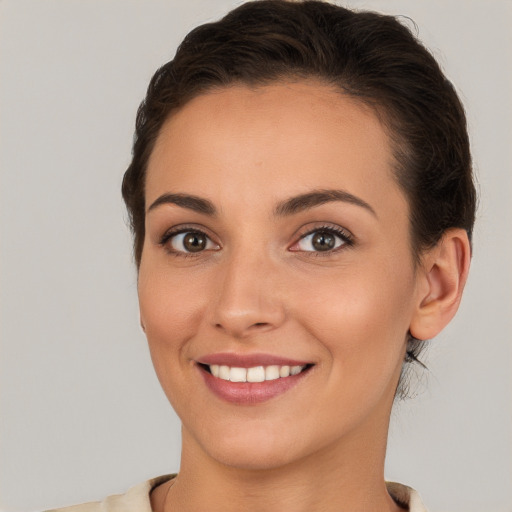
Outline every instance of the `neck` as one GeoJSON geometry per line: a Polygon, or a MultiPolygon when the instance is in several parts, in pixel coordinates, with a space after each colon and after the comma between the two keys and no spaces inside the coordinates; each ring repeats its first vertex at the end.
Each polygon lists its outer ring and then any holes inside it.
{"type": "Polygon", "coordinates": [[[227,466],[207,456],[187,431],[183,430],[183,452],[180,473],[171,486],[160,489],[160,502],[155,501],[154,511],[158,512],[207,510],[211,512],[227,512],[243,510],[249,512],[264,510],[268,512],[287,510],[298,512],[315,510],[343,512],[396,512],[401,510],[388,494],[383,476],[387,429],[387,423],[384,433],[377,438],[373,429],[368,432],[360,428],[354,433],[345,437],[342,444],[327,446],[307,457],[284,466],[267,469],[244,469],[227,466]],[[164,497],[168,498],[166,507],[164,497]]]}

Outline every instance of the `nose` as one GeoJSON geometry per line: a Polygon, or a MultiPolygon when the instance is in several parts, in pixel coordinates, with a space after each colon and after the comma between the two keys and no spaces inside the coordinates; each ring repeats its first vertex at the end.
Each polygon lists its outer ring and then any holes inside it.
{"type": "Polygon", "coordinates": [[[212,319],[215,328],[224,332],[235,338],[241,339],[246,338],[257,333],[269,331],[280,326],[285,321],[285,309],[282,299],[279,271],[269,260],[257,255],[238,254],[226,259],[223,263],[218,275],[218,292],[216,300],[212,305],[212,319]]]}

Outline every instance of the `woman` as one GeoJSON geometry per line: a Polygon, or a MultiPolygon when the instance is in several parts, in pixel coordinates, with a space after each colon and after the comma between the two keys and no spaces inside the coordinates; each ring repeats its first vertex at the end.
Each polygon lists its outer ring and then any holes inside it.
{"type": "Polygon", "coordinates": [[[394,398],[405,393],[404,369],[418,361],[423,342],[437,335],[456,314],[468,273],[476,202],[465,117],[458,97],[432,57],[396,19],[372,13],[356,13],[327,3],[272,1],[247,2],[216,23],[198,27],[187,36],[173,60],[156,72],[138,114],[133,158],[123,181],[123,194],[133,227],[141,321],[160,383],[182,422],[182,459],[179,474],[149,481],[120,496],[66,510],[139,510],[160,512],[203,510],[279,510],[426,511],[414,489],[384,481],[384,463],[389,420],[394,398]]]}

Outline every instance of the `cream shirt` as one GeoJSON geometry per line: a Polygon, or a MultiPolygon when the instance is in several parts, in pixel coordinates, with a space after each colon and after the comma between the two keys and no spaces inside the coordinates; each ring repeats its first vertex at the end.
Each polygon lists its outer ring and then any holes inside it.
{"type": "MultiPolygon", "coordinates": [[[[45,512],[152,512],[150,501],[150,493],[154,488],[177,475],[165,475],[147,481],[133,487],[129,491],[124,494],[110,496],[100,502],[94,502],[62,508],[49,510],[45,512]]],[[[428,512],[423,504],[419,495],[415,490],[407,486],[398,483],[388,482],[386,484],[390,494],[400,505],[409,507],[409,512],[428,512]]]]}

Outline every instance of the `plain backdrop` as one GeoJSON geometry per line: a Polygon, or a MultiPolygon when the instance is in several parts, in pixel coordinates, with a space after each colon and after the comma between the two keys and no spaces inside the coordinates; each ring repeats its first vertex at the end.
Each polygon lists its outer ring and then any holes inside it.
{"type": "MultiPolygon", "coordinates": [[[[130,157],[135,112],[154,70],[172,57],[179,41],[194,25],[215,19],[240,2],[229,0],[0,0],[0,194],[0,301],[0,508],[5,511],[29,511],[99,499],[125,490],[144,479],[179,469],[180,425],[157,382],[138,321],[135,274],[119,184],[130,157]]],[[[481,199],[475,236],[472,271],[459,314],[449,328],[431,344],[428,357],[429,372],[418,375],[418,397],[393,409],[386,477],[417,488],[432,512],[510,512],[512,508],[512,171],[512,2],[506,0],[454,1],[368,0],[346,2],[351,6],[410,16],[416,23],[419,36],[433,52],[460,93],[467,109],[481,199]]]]}

